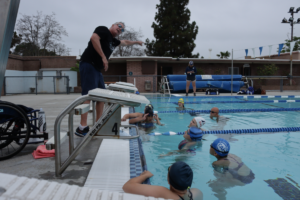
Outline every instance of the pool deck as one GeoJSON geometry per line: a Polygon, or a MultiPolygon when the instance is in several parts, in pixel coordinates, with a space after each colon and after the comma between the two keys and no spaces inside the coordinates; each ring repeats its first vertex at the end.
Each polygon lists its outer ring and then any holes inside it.
{"type": "MultiPolygon", "coordinates": [[[[63,174],[63,178],[57,178],[53,175],[55,174],[54,158],[47,158],[35,160],[31,154],[35,150],[38,145],[36,144],[32,145],[28,145],[17,155],[7,160],[1,161],[0,173],[4,173],[31,178],[49,180],[61,183],[65,183],[73,185],[84,186],[87,177],[92,166],[92,165],[102,141],[103,140],[95,137],[76,158],[63,174]]],[[[3,96],[0,100],[7,101],[17,104],[22,104],[36,109],[43,108],[46,114],[47,130],[49,133],[49,137],[53,137],[55,119],[61,111],[75,99],[81,95],[79,94],[47,94],[37,95],[25,94],[23,95],[15,95],[3,96]]],[[[296,95],[300,95],[300,91],[286,91],[282,92],[272,91],[267,91],[267,96],[277,96],[296,95]]],[[[61,131],[68,131],[68,119],[66,116],[61,123],[61,131]]],[[[65,158],[68,154],[68,144],[62,146],[62,157],[65,158]]],[[[75,130],[80,121],[80,117],[75,115],[74,118],[74,130],[75,130]]],[[[92,126],[92,114],[89,114],[88,120],[88,124],[92,126]]],[[[222,93],[218,96],[231,96],[231,93],[222,93]]],[[[202,92],[198,92],[196,96],[207,96],[202,92]]],[[[81,138],[75,136],[75,141],[76,143],[80,142],[81,138]]],[[[192,92],[188,95],[192,97],[192,92]]],[[[149,95],[154,93],[145,93],[149,95]]],[[[180,95],[185,96],[182,92],[180,95]]],[[[159,92],[154,94],[160,94],[159,92]]],[[[233,96],[237,96],[235,93],[233,96]]]]}

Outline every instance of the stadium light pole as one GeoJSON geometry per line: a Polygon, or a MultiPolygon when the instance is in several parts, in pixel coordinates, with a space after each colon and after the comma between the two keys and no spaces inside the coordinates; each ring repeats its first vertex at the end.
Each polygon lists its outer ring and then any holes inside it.
{"type": "MultiPolygon", "coordinates": [[[[295,12],[294,9],[294,7],[290,7],[289,12],[287,12],[291,14],[291,16],[288,21],[286,18],[283,19],[281,23],[289,23],[291,26],[291,42],[293,42],[293,32],[294,24],[300,24],[300,19],[299,17],[297,21],[294,21],[294,13],[298,13],[300,11],[300,7],[297,8],[295,12]]],[[[290,59],[291,63],[290,61],[290,85],[292,85],[292,54],[293,48],[292,50],[290,45],[290,53],[291,51],[290,59]]]]}
{"type": "Polygon", "coordinates": [[[294,24],[300,24],[300,19],[299,17],[297,21],[294,21],[294,13],[298,13],[300,11],[300,7],[297,8],[296,11],[294,11],[294,7],[292,7],[290,8],[288,13],[292,14],[291,15],[291,16],[288,21],[286,18],[283,19],[281,23],[287,23],[291,25],[291,41],[293,41],[293,32],[294,24]]]}

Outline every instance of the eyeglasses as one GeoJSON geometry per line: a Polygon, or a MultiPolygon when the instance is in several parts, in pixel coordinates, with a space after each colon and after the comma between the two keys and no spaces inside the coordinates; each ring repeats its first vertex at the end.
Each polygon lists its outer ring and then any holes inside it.
{"type": "Polygon", "coordinates": [[[210,147],[214,149],[216,151],[223,153],[228,153],[230,151],[222,151],[215,149],[212,145],[211,143],[210,147]]]}
{"type": "Polygon", "coordinates": [[[122,32],[124,32],[124,28],[119,24],[117,24],[119,28],[120,28],[122,32]]]}

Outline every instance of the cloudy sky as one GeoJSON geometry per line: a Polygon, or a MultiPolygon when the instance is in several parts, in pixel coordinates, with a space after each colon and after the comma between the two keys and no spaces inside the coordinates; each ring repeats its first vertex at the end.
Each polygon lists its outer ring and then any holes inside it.
{"type": "MultiPolygon", "coordinates": [[[[300,7],[300,0],[212,0],[190,0],[188,7],[191,12],[191,21],[195,21],[199,27],[199,31],[195,42],[196,46],[193,53],[199,53],[206,58],[209,58],[209,49],[212,48],[211,58],[217,58],[216,55],[221,51],[230,51],[234,48],[234,58],[242,58],[245,53],[244,49],[249,48],[249,54],[252,55],[251,48],[256,47],[255,54],[259,55],[258,47],[265,46],[262,55],[269,55],[268,45],[277,44],[273,48],[272,53],[276,53],[277,46],[291,35],[291,29],[289,24],[281,24],[282,19],[291,17],[288,12],[290,7],[300,7]]],[[[120,21],[124,21],[126,25],[131,27],[137,30],[141,29],[144,35],[143,42],[147,38],[154,39],[152,25],[156,11],[156,4],[159,4],[160,0],[111,0],[107,1],[87,0],[39,0],[21,0],[18,18],[23,14],[30,15],[36,14],[37,11],[41,11],[45,14],[50,14],[54,12],[59,23],[65,27],[69,37],[63,37],[63,43],[71,49],[70,55],[79,55],[79,51],[83,52],[87,45],[89,39],[96,26],[103,25],[109,27],[115,22],[120,21]]],[[[294,36],[300,36],[300,25],[295,25],[294,32],[294,36]]],[[[294,18],[300,18],[300,11],[294,18]]]]}

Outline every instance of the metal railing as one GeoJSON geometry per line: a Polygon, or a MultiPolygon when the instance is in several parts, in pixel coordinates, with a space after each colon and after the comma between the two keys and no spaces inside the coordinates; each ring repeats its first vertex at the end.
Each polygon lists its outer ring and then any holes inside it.
{"type": "MultiPolygon", "coordinates": [[[[137,127],[132,125],[122,125],[119,127],[131,127],[136,128],[137,134],[138,135],[132,136],[108,135],[97,135],[101,128],[105,126],[110,118],[117,112],[121,113],[120,108],[121,110],[121,105],[138,106],[141,104],[139,103],[133,103],[129,104],[127,103],[123,103],[121,100],[109,99],[103,97],[99,97],[84,95],[76,99],[61,112],[57,117],[55,121],[54,128],[55,153],[55,173],[57,177],[61,177],[61,175],[76,157],[81,151],[91,140],[95,135],[104,139],[109,139],[113,138],[118,139],[132,139],[140,137],[137,127]],[[105,107],[101,116],[95,124],[95,116],[96,114],[95,103],[93,103],[93,118],[94,122],[93,126],[88,133],[75,148],[74,142],[73,129],[73,115],[75,114],[74,109],[79,105],[83,103],[88,100],[104,102],[108,102],[111,104],[105,107]],[[68,122],[69,132],[68,130],[69,142],[69,155],[63,163],[61,160],[61,148],[60,133],[61,135],[60,129],[61,123],[63,119],[67,115],[69,115],[68,122]]],[[[120,117],[115,119],[120,121],[120,117]]]]}
{"type": "Polygon", "coordinates": [[[284,88],[284,86],[287,86],[291,88],[288,90],[300,90],[300,76],[244,76],[243,78],[248,80],[252,82],[252,85],[257,86],[257,85],[263,87],[267,88],[267,90],[278,90],[281,92],[283,92],[284,88]],[[276,80],[279,80],[279,84],[278,81],[276,84],[276,80]],[[270,83],[271,80],[273,82],[271,83],[270,83]],[[268,81],[269,81],[269,83],[267,83],[268,81]]]}
{"type": "Polygon", "coordinates": [[[70,80],[69,76],[5,76],[4,79],[4,95],[9,94],[47,94],[51,93],[56,94],[69,94],[71,89],[70,90],[69,84],[70,80]]]}

